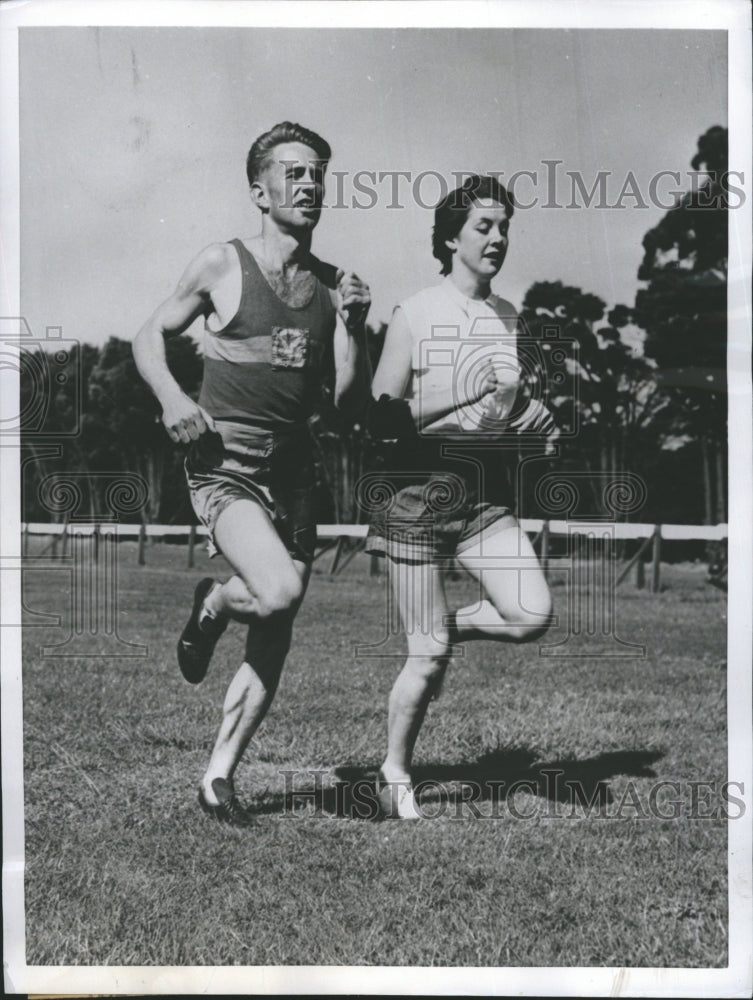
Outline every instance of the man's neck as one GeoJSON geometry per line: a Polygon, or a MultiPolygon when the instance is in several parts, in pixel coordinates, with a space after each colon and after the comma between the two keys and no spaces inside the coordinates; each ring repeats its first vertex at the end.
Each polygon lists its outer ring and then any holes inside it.
{"type": "Polygon", "coordinates": [[[271,224],[265,216],[262,220],[262,230],[260,242],[265,261],[270,268],[284,272],[291,269],[295,269],[308,260],[311,252],[311,233],[303,233],[303,239],[289,233],[284,232],[271,224]]]}
{"type": "Polygon", "coordinates": [[[462,265],[459,266],[455,265],[450,275],[450,279],[453,283],[463,295],[470,299],[483,301],[488,298],[491,292],[490,281],[479,277],[462,265]]]}

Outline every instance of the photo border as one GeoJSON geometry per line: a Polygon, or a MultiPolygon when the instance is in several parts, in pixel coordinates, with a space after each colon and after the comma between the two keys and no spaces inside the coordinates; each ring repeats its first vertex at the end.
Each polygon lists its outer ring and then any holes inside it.
{"type": "MultiPolygon", "coordinates": [[[[733,429],[735,461],[729,463],[728,777],[744,783],[745,816],[729,823],[729,966],[723,969],[579,968],[229,967],[137,967],[27,966],[25,962],[21,640],[19,628],[1,629],[2,695],[3,867],[5,982],[6,992],[296,994],[360,993],[501,995],[750,996],[753,931],[751,842],[753,829],[752,786],[751,661],[753,442],[751,414],[750,276],[751,272],[751,70],[749,4],[735,0],[700,2],[616,2],[564,3],[560,0],[477,2],[359,2],[219,0],[153,0],[149,2],[32,0],[0,8],[2,123],[0,231],[3,255],[2,316],[20,316],[20,270],[18,29],[22,27],[92,25],[108,26],[287,27],[304,23],[312,27],[484,27],[719,29],[728,30],[730,162],[744,174],[745,205],[729,213],[728,344],[729,427],[733,429]]],[[[19,440],[7,437],[0,449],[3,513],[0,535],[0,603],[3,621],[20,621],[20,509],[19,440]]],[[[3,372],[0,415],[18,412],[18,380],[3,372]]]]}

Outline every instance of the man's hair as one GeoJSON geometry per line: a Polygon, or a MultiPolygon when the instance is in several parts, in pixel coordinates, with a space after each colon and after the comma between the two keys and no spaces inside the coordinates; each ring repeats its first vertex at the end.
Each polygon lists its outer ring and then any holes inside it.
{"type": "Polygon", "coordinates": [[[440,274],[450,274],[453,253],[445,243],[458,235],[466,221],[474,203],[481,199],[491,199],[499,202],[505,206],[508,217],[512,217],[514,210],[514,204],[512,196],[498,180],[490,176],[471,175],[457,188],[452,191],[441,200],[436,207],[432,241],[433,256],[439,260],[442,266],[440,274]]]}
{"type": "Polygon", "coordinates": [[[331,149],[329,144],[318,134],[296,123],[285,121],[277,124],[271,129],[258,137],[249,150],[246,169],[249,185],[253,184],[259,177],[270,161],[270,155],[275,146],[285,143],[298,142],[308,146],[313,149],[321,160],[327,162],[331,157],[331,149]]]}

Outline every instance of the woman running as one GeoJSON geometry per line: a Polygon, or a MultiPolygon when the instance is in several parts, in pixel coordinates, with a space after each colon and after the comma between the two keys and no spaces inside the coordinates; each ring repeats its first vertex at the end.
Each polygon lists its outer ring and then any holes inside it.
{"type": "Polygon", "coordinates": [[[518,643],[538,639],[550,623],[551,601],[548,585],[529,540],[512,513],[514,502],[509,445],[522,430],[544,436],[554,431],[551,416],[539,402],[524,399],[516,340],[518,317],[512,305],[492,293],[490,285],[504,263],[513,208],[512,197],[495,178],[472,176],[440,202],[435,211],[433,254],[440,262],[444,281],[409,298],[394,310],[372,387],[371,430],[376,437],[393,444],[385,449],[389,470],[372,480],[366,504],[372,512],[367,551],[387,556],[391,586],[407,638],[408,656],[389,697],[388,750],[377,780],[382,813],[405,819],[420,817],[410,780],[413,750],[430,700],[437,696],[454,644],[476,639],[518,643]],[[455,561],[480,583],[484,596],[480,602],[451,612],[445,597],[445,577],[455,561]]]}

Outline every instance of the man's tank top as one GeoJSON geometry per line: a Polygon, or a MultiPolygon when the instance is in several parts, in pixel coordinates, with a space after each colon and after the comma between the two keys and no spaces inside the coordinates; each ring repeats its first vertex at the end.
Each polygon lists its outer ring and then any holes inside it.
{"type": "Polygon", "coordinates": [[[242,275],[240,303],[236,314],[222,330],[215,332],[205,326],[204,373],[199,402],[215,420],[246,424],[266,430],[279,430],[305,422],[314,410],[326,367],[331,357],[336,311],[328,289],[336,288],[336,268],[314,259],[313,272],[316,278],[313,295],[304,306],[297,308],[286,305],[271,288],[253,256],[238,238],[230,241],[238,253],[242,275]]]}

